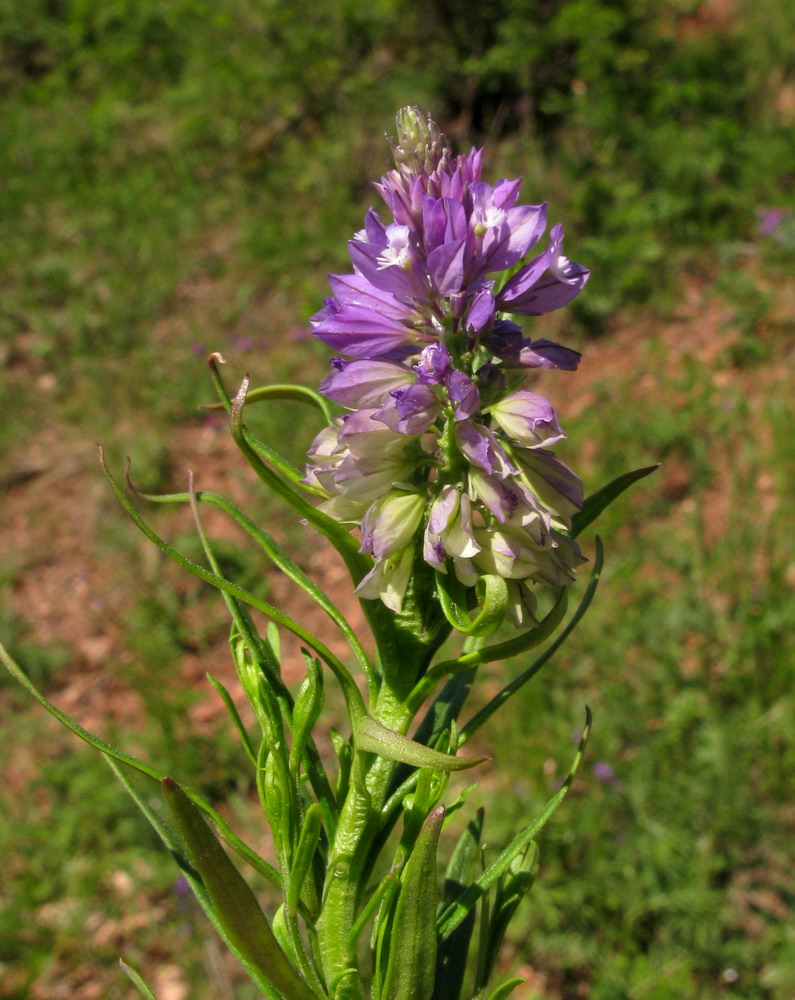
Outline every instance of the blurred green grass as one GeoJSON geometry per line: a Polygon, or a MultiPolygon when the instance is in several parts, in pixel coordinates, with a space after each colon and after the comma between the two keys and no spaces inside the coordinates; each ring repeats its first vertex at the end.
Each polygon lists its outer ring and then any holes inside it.
{"type": "MultiPolygon", "coordinates": [[[[373,197],[368,184],[388,163],[383,140],[397,106],[420,102],[461,145],[488,140],[490,177],[524,175],[527,200],[546,198],[566,227],[568,251],[594,271],[586,293],[548,328],[585,346],[585,366],[608,344],[588,405],[569,418],[562,381],[556,402],[572,438],[567,456],[593,487],[630,467],[662,459],[664,470],[600,523],[609,558],[598,600],[568,650],[487,736],[497,764],[490,830],[495,845],[553,788],[587,700],[597,715],[590,760],[613,768],[587,774],[546,835],[543,873],[512,946],[516,959],[545,977],[547,997],[788,1000],[795,975],[792,779],[795,762],[793,524],[792,284],[795,139],[795,8],[784,0],[735,7],[678,0],[501,0],[473,8],[456,0],[282,3],[277,0],[7,0],[0,13],[0,453],[15,495],[26,488],[26,459],[44,447],[43,467],[75,443],[102,439],[115,465],[131,452],[136,480],[150,489],[182,486],[180,449],[209,424],[196,406],[210,398],[201,357],[220,349],[238,377],[247,366],[256,381],[316,381],[326,363],[326,352],[298,335],[325,293],[324,273],[345,266],[345,242],[373,197]],[[712,287],[727,336],[719,353],[687,331],[674,344],[664,333],[690,287],[712,287]],[[632,321],[639,330],[625,365],[608,345],[632,321]],[[780,223],[760,235],[773,209],[780,223]]],[[[12,777],[0,813],[0,851],[6,860],[0,912],[0,997],[132,996],[114,967],[119,952],[145,970],[180,962],[205,996],[225,995],[221,972],[208,973],[202,922],[184,911],[172,868],[103,765],[52,727],[4,681],[2,769],[12,777]],[[154,918],[129,924],[131,909],[154,918]]],[[[129,656],[112,671],[140,698],[151,721],[133,735],[143,753],[224,801],[255,839],[241,760],[228,732],[188,739],[194,693],[161,683],[189,656],[215,670],[225,624],[212,599],[153,561],[108,501],[97,513],[98,539],[85,554],[123,591],[113,625],[129,630],[129,656]]],[[[81,654],[62,642],[37,640],[31,622],[9,601],[2,611],[3,636],[50,691],[64,687],[81,654]]],[[[283,443],[297,462],[315,430],[311,420],[264,409],[256,418],[261,436],[283,443]]],[[[296,545],[303,535],[266,497],[253,510],[296,545]]],[[[6,594],[36,575],[36,559],[3,570],[6,594]]],[[[186,523],[160,509],[154,519],[189,548],[186,523]]],[[[223,548],[243,577],[262,578],[259,563],[223,548]]],[[[51,531],[65,495],[55,482],[51,531]]]]}

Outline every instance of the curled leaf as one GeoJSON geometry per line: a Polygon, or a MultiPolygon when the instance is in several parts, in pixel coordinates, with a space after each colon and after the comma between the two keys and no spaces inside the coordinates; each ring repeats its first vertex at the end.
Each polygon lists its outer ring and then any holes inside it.
{"type": "Polygon", "coordinates": [[[508,605],[508,590],[506,581],[501,577],[494,575],[485,575],[479,578],[476,589],[477,610],[473,618],[469,616],[466,606],[467,591],[457,579],[454,572],[444,573],[436,572],[436,589],[444,615],[452,626],[464,635],[475,637],[486,637],[498,629],[505,617],[508,605]]]}

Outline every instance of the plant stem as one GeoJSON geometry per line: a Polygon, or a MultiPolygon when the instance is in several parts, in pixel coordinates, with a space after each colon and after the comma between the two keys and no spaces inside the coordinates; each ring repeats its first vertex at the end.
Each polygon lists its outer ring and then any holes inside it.
{"type": "MultiPolygon", "coordinates": [[[[357,916],[369,871],[368,860],[370,849],[382,823],[381,812],[397,763],[384,757],[357,752],[350,789],[341,811],[329,860],[321,912],[317,927],[319,945],[323,969],[330,995],[337,1000],[364,1000],[364,990],[356,956],[349,951],[348,938],[357,916]]],[[[400,698],[387,684],[383,684],[372,714],[383,724],[404,735],[413,716],[404,708],[400,698]]]]}

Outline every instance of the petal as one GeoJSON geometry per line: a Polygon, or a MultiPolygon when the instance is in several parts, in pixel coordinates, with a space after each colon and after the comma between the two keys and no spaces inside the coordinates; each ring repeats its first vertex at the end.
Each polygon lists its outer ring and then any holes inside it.
{"type": "Polygon", "coordinates": [[[389,400],[377,411],[373,415],[373,419],[384,423],[394,431],[406,435],[420,435],[430,427],[438,416],[441,406],[436,394],[430,386],[418,383],[391,390],[389,400]]]}
{"type": "Polygon", "coordinates": [[[337,305],[324,311],[327,316],[316,323],[313,332],[315,336],[334,350],[355,357],[375,357],[412,345],[411,331],[401,323],[372,309],[363,306],[343,304],[333,300],[337,305]]]}
{"type": "Polygon", "coordinates": [[[450,243],[444,243],[428,255],[427,262],[427,268],[437,294],[442,297],[450,296],[462,289],[464,278],[464,262],[465,240],[461,239],[450,243]]]}
{"type": "Polygon", "coordinates": [[[413,382],[414,374],[409,368],[393,362],[374,360],[358,360],[344,363],[341,367],[332,370],[320,384],[318,391],[344,406],[354,409],[378,407],[383,403],[391,390],[413,382]]]}

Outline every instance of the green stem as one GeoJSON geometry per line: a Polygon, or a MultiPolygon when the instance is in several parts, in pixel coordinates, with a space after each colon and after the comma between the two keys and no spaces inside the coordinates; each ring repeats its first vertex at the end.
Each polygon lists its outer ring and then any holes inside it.
{"type": "MultiPolygon", "coordinates": [[[[382,808],[386,800],[396,763],[383,757],[357,752],[350,790],[341,810],[328,865],[321,914],[317,926],[318,937],[325,978],[332,996],[339,1000],[363,1000],[364,994],[361,977],[356,966],[356,955],[350,949],[351,931],[355,924],[370,871],[368,862],[371,846],[380,829],[382,808]],[[353,968],[356,974],[344,974],[353,968]]],[[[384,683],[372,713],[382,724],[404,735],[412,719],[398,694],[384,683]]]]}

